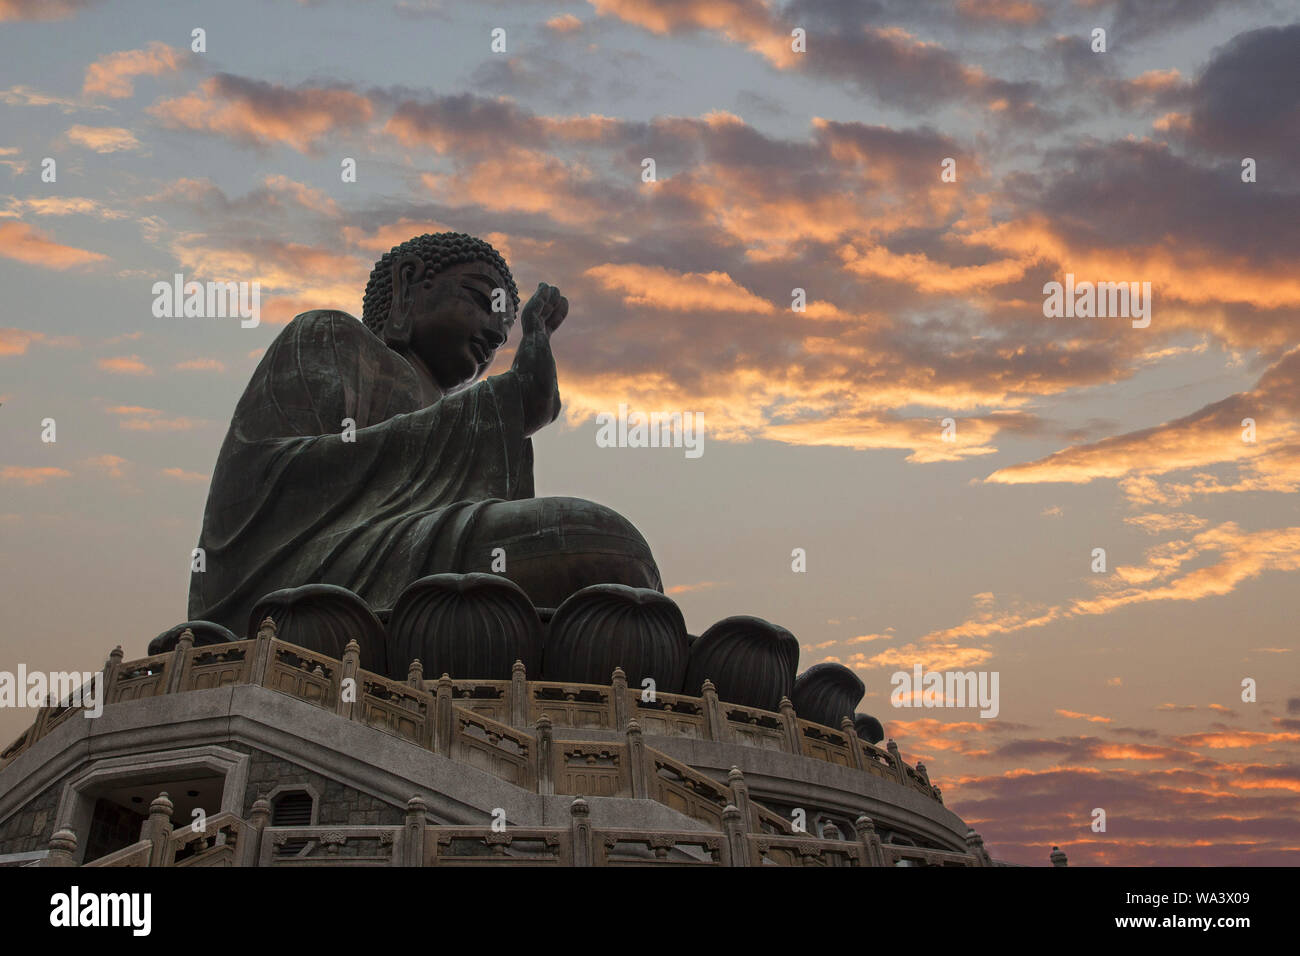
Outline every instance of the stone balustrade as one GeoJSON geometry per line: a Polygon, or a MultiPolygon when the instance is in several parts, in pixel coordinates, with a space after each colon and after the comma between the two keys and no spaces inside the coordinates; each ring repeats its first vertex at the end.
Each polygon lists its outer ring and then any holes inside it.
{"type": "MultiPolygon", "coordinates": [[[[798,718],[788,698],[775,713],[722,701],[707,679],[698,698],[679,694],[650,695],[629,686],[621,669],[616,669],[608,686],[528,680],[522,664],[516,664],[511,681],[424,679],[419,662],[413,662],[404,683],[360,669],[360,647],[352,641],[340,660],[276,639],[274,622],[267,618],[253,639],[197,647],[187,630],[171,652],[126,662],[119,647],[112,652],[104,668],[105,705],[160,695],[249,683],[276,690],[474,766],[526,789],[546,793],[636,796],[659,800],[706,823],[717,824],[727,801],[727,787],[644,746],[643,736],[678,736],[792,753],[878,776],[942,802],[923,767],[906,765],[892,739],[883,749],[858,738],[847,714],[838,729],[798,718]],[[561,740],[555,730],[610,731],[611,740],[561,740]]],[[[0,767],[81,709],[56,703],[40,710],[32,726],[0,754],[0,767]]]]}
{"type": "MultiPolygon", "coordinates": [[[[83,865],[95,867],[326,866],[522,866],[830,866],[847,867],[914,865],[937,866],[992,866],[987,856],[882,844],[869,817],[857,817],[853,839],[818,838],[805,834],[746,833],[741,810],[729,803],[719,815],[717,831],[648,831],[593,826],[586,800],[580,796],[571,801],[569,826],[544,828],[428,825],[423,801],[415,796],[408,802],[404,824],[396,826],[339,826],[269,827],[269,806],[264,799],[255,802],[252,819],[245,821],[229,813],[210,819],[200,831],[189,825],[173,828],[169,822],[172,804],[165,792],[152,802],[139,842],[83,865]]],[[[76,835],[62,828],[55,833],[44,866],[75,866],[76,835]]]]}

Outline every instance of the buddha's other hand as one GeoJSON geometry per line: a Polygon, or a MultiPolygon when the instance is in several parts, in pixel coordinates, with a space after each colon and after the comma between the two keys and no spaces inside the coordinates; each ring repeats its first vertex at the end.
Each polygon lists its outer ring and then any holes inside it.
{"type": "Polygon", "coordinates": [[[563,323],[568,311],[568,301],[557,288],[543,282],[525,305],[521,315],[522,336],[512,367],[521,380],[524,404],[525,433],[530,435],[556,419],[561,408],[555,364],[550,345],[550,335],[563,323]]]}

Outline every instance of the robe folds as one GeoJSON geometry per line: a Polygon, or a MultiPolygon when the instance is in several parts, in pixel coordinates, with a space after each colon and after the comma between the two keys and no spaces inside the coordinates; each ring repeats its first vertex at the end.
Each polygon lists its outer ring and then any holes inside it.
{"type": "Polygon", "coordinates": [[[242,636],[255,601],[273,590],[320,582],[341,585],[359,594],[373,609],[390,608],[405,585],[429,573],[486,566],[488,555],[468,554],[484,512],[500,502],[534,497],[532,440],[525,436],[521,385],[513,371],[493,376],[421,408],[419,380],[413,368],[354,317],[338,311],[312,311],[297,316],[267,349],[236,408],[214,471],[199,539],[206,569],[191,573],[189,618],[219,622],[242,636]],[[345,418],[355,421],[355,441],[345,440],[345,418]]]}

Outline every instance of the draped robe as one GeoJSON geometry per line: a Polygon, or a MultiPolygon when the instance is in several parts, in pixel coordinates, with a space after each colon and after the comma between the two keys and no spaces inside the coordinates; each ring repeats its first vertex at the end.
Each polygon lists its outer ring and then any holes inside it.
{"type": "Polygon", "coordinates": [[[414,579],[441,570],[486,569],[487,555],[468,554],[485,510],[503,501],[533,497],[532,442],[525,434],[520,382],[513,372],[492,376],[423,408],[415,369],[356,319],[337,311],[313,311],[297,316],[269,346],[236,408],[211,481],[200,540],[206,567],[191,574],[189,619],[215,621],[242,635],[255,601],[272,590],[321,581],[353,589],[374,608],[390,608],[399,592],[414,579]],[[345,441],[344,419],[355,421],[355,441],[345,441]]]}

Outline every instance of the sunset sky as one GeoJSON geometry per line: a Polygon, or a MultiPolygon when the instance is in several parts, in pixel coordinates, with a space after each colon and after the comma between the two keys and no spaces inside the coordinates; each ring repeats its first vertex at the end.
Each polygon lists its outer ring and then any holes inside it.
{"type": "MultiPolygon", "coordinates": [[[[249,373],[287,320],[312,307],[359,314],[372,262],[396,243],[426,231],[470,231],[503,252],[525,297],[541,280],[560,286],[572,308],[553,341],[565,415],[535,437],[537,494],[588,497],[625,513],[644,533],[693,634],[731,614],[756,614],[792,630],[804,648],[799,667],[836,660],[856,669],[868,688],[864,704],[1001,860],[1044,865],[1054,843],[1077,864],[1300,864],[1300,267],[1300,22],[1285,0],[573,0],[176,3],[0,0],[0,669],[96,669],[116,643],[137,658],[155,634],[185,619],[190,558],[219,445],[249,373]],[[890,707],[890,674],[914,667],[999,672],[1001,713],[890,707]],[[154,318],[152,285],[179,272],[192,279],[260,282],[263,320],[154,318]],[[1121,318],[1044,318],[1043,285],[1071,273],[1079,280],[1152,283],[1150,327],[1121,318]],[[705,450],[598,448],[595,416],[623,403],[635,410],[704,413],[705,450]],[[807,550],[807,573],[791,572],[791,549],[807,550]],[[206,53],[191,52],[193,28],[206,30],[206,53]],[[806,30],[807,52],[791,51],[792,29],[806,30]],[[807,311],[791,311],[792,289],[806,289],[807,311]],[[1093,808],[1106,810],[1107,832],[1092,832],[1093,808]],[[356,160],[357,182],[341,181],[343,159],[356,160]],[[941,180],[943,159],[956,159],[957,182],[941,180]],[[57,161],[57,181],[41,181],[44,158],[57,161]],[[642,159],[655,159],[656,182],[642,182],[642,159]],[[45,418],[56,419],[57,441],[41,442],[45,418]],[[1107,571],[1092,572],[1094,548],[1106,549],[1107,571]],[[505,29],[506,53],[489,49],[496,28],[505,29]]],[[[17,737],[33,712],[3,710],[0,737],[17,737]]]]}

